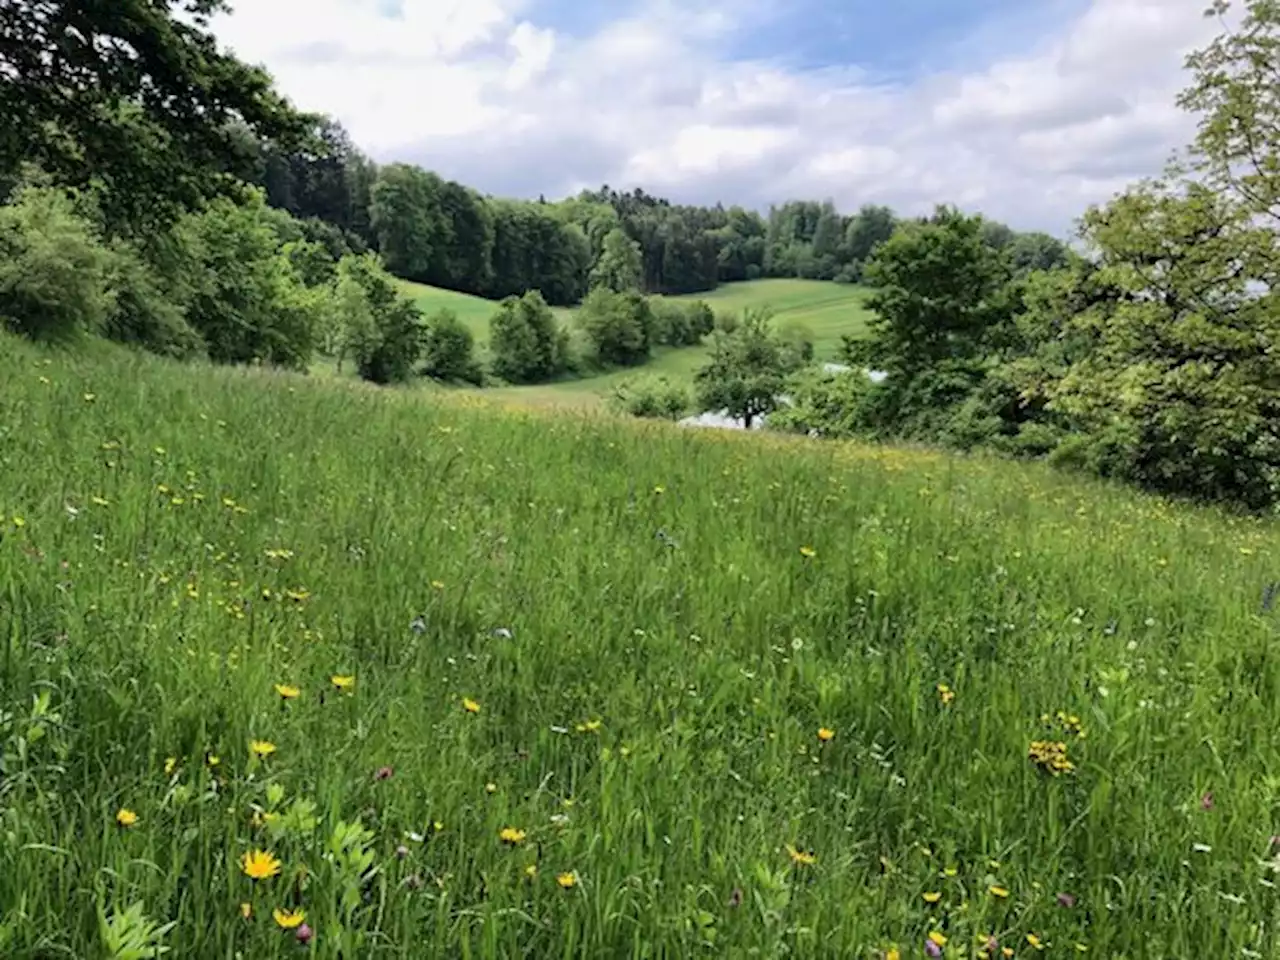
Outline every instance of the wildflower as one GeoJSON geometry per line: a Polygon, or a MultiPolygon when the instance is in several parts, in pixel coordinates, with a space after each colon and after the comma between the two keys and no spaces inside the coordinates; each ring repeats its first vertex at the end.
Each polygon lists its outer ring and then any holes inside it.
{"type": "Polygon", "coordinates": [[[817,735],[819,740],[824,743],[831,741],[834,737],[836,733],[832,729],[823,727],[818,730],[817,735]]]}
{"type": "Polygon", "coordinates": [[[164,774],[167,776],[171,776],[176,768],[177,764],[177,759],[174,757],[168,757],[164,762],[164,774]]]}
{"type": "Polygon", "coordinates": [[[817,553],[816,548],[806,545],[800,547],[799,552],[806,559],[812,559],[816,557],[817,553]]]}
{"type": "Polygon", "coordinates": [[[1009,896],[1009,890],[1003,887],[993,885],[989,887],[989,891],[992,896],[1002,899],[1007,899],[1009,896]]]}
{"type": "Polygon", "coordinates": [[[206,764],[210,769],[217,767],[220,763],[220,757],[210,752],[206,754],[206,764]]]}
{"type": "Polygon", "coordinates": [[[269,852],[257,850],[243,854],[241,863],[244,874],[255,881],[269,878],[278,875],[281,869],[281,862],[269,852]]]}
{"type": "Polygon", "coordinates": [[[1067,745],[1061,741],[1053,741],[1041,740],[1032,742],[1029,747],[1028,754],[1029,759],[1044,772],[1048,772],[1055,777],[1063,773],[1072,773],[1075,769],[1075,765],[1067,758],[1067,745]]]}
{"type": "Polygon", "coordinates": [[[272,914],[273,918],[278,926],[285,930],[298,928],[303,922],[305,918],[305,911],[301,910],[291,911],[285,911],[280,908],[274,908],[272,914]]]}
{"type": "Polygon", "coordinates": [[[526,836],[526,831],[517,828],[508,826],[501,830],[499,835],[502,842],[511,845],[517,845],[523,842],[526,836]]]}
{"type": "Polygon", "coordinates": [[[901,960],[901,955],[899,950],[895,947],[891,947],[884,952],[884,960],[901,960]]]}
{"type": "Polygon", "coordinates": [[[492,782],[485,783],[485,789],[488,794],[492,794],[496,793],[498,788],[496,784],[492,782]]]}
{"type": "Polygon", "coordinates": [[[252,919],[253,913],[253,908],[251,903],[247,902],[241,902],[239,906],[239,912],[243,919],[247,921],[252,919]]]}
{"type": "Polygon", "coordinates": [[[126,808],[120,808],[117,812],[115,818],[117,824],[123,828],[130,828],[136,825],[139,819],[138,815],[133,810],[126,808]]]}
{"type": "Polygon", "coordinates": [[[593,719],[577,725],[576,730],[581,733],[594,733],[599,731],[602,725],[602,721],[598,719],[593,719]]]}
{"type": "Polygon", "coordinates": [[[277,748],[275,744],[269,741],[261,740],[252,740],[249,745],[251,751],[257,758],[264,759],[276,752],[277,748]]]}
{"type": "Polygon", "coordinates": [[[407,847],[403,845],[398,845],[395,851],[395,855],[397,859],[402,860],[406,859],[409,854],[409,851],[407,847]]]}
{"type": "Polygon", "coordinates": [[[563,872],[557,875],[557,882],[560,887],[567,890],[575,887],[578,881],[575,873],[571,872],[563,872]]]}
{"type": "Polygon", "coordinates": [[[793,863],[798,866],[809,866],[815,864],[817,859],[816,855],[811,852],[797,850],[793,845],[787,844],[786,849],[793,863]]]}
{"type": "Polygon", "coordinates": [[[286,684],[274,684],[274,690],[281,699],[286,701],[298,698],[301,692],[297,686],[286,684]]]}
{"type": "Polygon", "coordinates": [[[654,494],[661,495],[665,493],[666,489],[663,485],[656,485],[653,489],[654,494]]]}
{"type": "Polygon", "coordinates": [[[931,938],[925,940],[924,949],[927,956],[933,958],[938,958],[942,956],[942,948],[931,938]]]}
{"type": "Polygon", "coordinates": [[[390,766],[382,766],[375,773],[374,779],[379,782],[391,779],[394,774],[394,769],[390,766]]]}
{"type": "Polygon", "coordinates": [[[1056,895],[1056,899],[1059,905],[1065,908],[1070,908],[1074,907],[1077,901],[1076,897],[1070,893],[1060,892],[1056,895]]]}
{"type": "Polygon", "coordinates": [[[481,709],[480,704],[476,701],[472,699],[463,697],[462,702],[463,709],[467,712],[473,714],[478,714],[481,709]]]}
{"type": "Polygon", "coordinates": [[[353,689],[355,684],[355,677],[351,675],[334,675],[330,678],[333,686],[338,690],[342,692],[347,692],[353,689]]]}
{"type": "Polygon", "coordinates": [[[928,935],[927,940],[940,948],[945,946],[948,940],[946,936],[939,931],[933,931],[928,935]]]}
{"type": "Polygon", "coordinates": [[[1044,950],[1044,945],[1041,939],[1033,933],[1029,933],[1025,936],[1027,941],[1030,946],[1037,950],[1044,950]]]}
{"type": "Polygon", "coordinates": [[[313,930],[306,923],[302,923],[295,931],[296,940],[303,946],[307,946],[313,938],[314,934],[313,930]]]}
{"type": "Polygon", "coordinates": [[[1211,811],[1214,807],[1214,800],[1212,791],[1207,791],[1202,795],[1200,802],[1201,809],[1205,811],[1211,811]]]}
{"type": "Polygon", "coordinates": [[[526,877],[532,880],[536,878],[538,872],[536,864],[529,864],[524,871],[526,877]]]}
{"type": "Polygon", "coordinates": [[[937,683],[936,690],[939,696],[941,702],[944,706],[948,706],[955,700],[955,693],[946,683],[937,683]]]}
{"type": "Polygon", "coordinates": [[[935,891],[929,891],[922,895],[925,902],[931,905],[936,904],[941,900],[942,896],[941,892],[935,891]]]}

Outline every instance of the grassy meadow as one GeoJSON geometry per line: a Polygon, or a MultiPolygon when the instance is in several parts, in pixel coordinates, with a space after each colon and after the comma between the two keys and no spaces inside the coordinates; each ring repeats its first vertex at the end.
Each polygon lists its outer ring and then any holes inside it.
{"type": "MultiPolygon", "coordinates": [[[[732,313],[767,306],[775,311],[775,324],[794,322],[805,324],[814,335],[815,357],[820,362],[839,361],[842,335],[860,332],[869,315],[864,305],[867,294],[864,288],[825,281],[790,279],[765,279],[724,285],[710,292],[668,298],[680,302],[703,299],[718,312],[732,313]]],[[[691,383],[696,370],[705,363],[709,352],[705,346],[678,348],[658,347],[651,361],[639,368],[617,369],[596,375],[543,384],[489,389],[484,392],[495,400],[532,407],[588,410],[600,408],[603,400],[623,381],[641,374],[663,376],[675,381],[691,383]]],[[[402,289],[427,317],[440,309],[451,309],[471,330],[482,353],[487,350],[489,319],[498,306],[490,300],[401,280],[402,289]]],[[[556,307],[554,312],[566,323],[571,319],[573,310],[556,307]]],[[[321,363],[316,372],[331,372],[331,364],[321,363]]]]}
{"type": "Polygon", "coordinates": [[[1280,678],[1274,617],[1262,603],[1280,548],[1273,524],[1172,505],[1020,464],[567,414],[501,410],[474,394],[403,391],[283,374],[174,365],[105,347],[53,354],[0,335],[0,957],[99,957],[149,919],[175,957],[839,957],[1278,957],[1280,678]]]}

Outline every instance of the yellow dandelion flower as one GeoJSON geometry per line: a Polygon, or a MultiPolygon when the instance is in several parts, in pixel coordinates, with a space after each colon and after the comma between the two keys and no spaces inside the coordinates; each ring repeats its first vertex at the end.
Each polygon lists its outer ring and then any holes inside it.
{"type": "Polygon", "coordinates": [[[577,878],[575,873],[571,872],[563,872],[557,875],[557,882],[560,887],[564,889],[571,889],[577,885],[577,878]]]}
{"type": "Polygon", "coordinates": [[[340,691],[345,692],[349,691],[354,688],[356,678],[352,675],[333,675],[330,679],[333,686],[340,691]]]}
{"type": "Polygon", "coordinates": [[[925,902],[931,905],[936,904],[941,900],[942,896],[941,892],[935,891],[929,891],[922,895],[925,902]]]}
{"type": "Polygon", "coordinates": [[[278,696],[283,700],[289,700],[299,698],[301,690],[296,686],[285,684],[275,684],[274,689],[278,696]]]}
{"type": "Polygon", "coordinates": [[[1009,897],[1009,893],[1008,889],[995,885],[989,887],[990,894],[998,898],[1004,899],[1009,897]]]}
{"type": "Polygon", "coordinates": [[[275,744],[269,741],[261,740],[252,740],[249,745],[251,752],[259,758],[264,759],[276,752],[277,748],[275,744]]]}
{"type": "Polygon", "coordinates": [[[122,808],[117,811],[115,817],[116,823],[123,828],[129,828],[135,826],[139,820],[138,815],[133,810],[126,808],[122,808]]]}
{"type": "Polygon", "coordinates": [[[799,866],[809,866],[815,864],[817,859],[816,855],[811,852],[797,850],[793,845],[787,844],[786,849],[793,863],[799,866]]]}
{"type": "Polygon", "coordinates": [[[526,837],[526,832],[518,828],[508,826],[501,830],[499,835],[502,842],[512,845],[517,845],[523,842],[526,837]]]}
{"type": "Polygon", "coordinates": [[[538,871],[536,864],[530,864],[525,867],[524,874],[530,879],[534,879],[537,877],[538,871]]]}
{"type": "Polygon", "coordinates": [[[269,852],[260,850],[254,850],[243,855],[241,862],[242,869],[245,875],[256,881],[273,877],[279,874],[281,870],[281,862],[269,852]]]}
{"type": "Polygon", "coordinates": [[[928,940],[932,942],[939,947],[944,947],[948,941],[948,939],[942,932],[934,930],[928,936],[928,940]]]}
{"type": "Polygon", "coordinates": [[[280,908],[274,908],[272,914],[273,918],[278,926],[287,930],[296,928],[302,924],[305,918],[305,911],[300,909],[295,911],[285,911],[280,908]]]}
{"type": "Polygon", "coordinates": [[[884,952],[884,960],[901,960],[901,954],[897,947],[892,947],[884,952]]]}
{"type": "Polygon", "coordinates": [[[215,754],[209,752],[206,756],[206,764],[211,768],[217,767],[220,763],[220,758],[215,754]]]}
{"type": "Polygon", "coordinates": [[[177,765],[177,758],[173,757],[167,757],[164,762],[164,774],[168,776],[172,775],[177,765]]]}
{"type": "Polygon", "coordinates": [[[1033,933],[1027,933],[1026,938],[1028,944],[1037,950],[1044,950],[1044,945],[1041,939],[1033,933]]]}
{"type": "Polygon", "coordinates": [[[816,548],[806,545],[800,547],[799,551],[802,556],[807,559],[812,559],[816,557],[817,553],[816,548]]]}
{"type": "Polygon", "coordinates": [[[253,908],[251,903],[247,902],[241,902],[239,906],[239,912],[243,919],[248,920],[252,919],[253,913],[253,908]]]}
{"type": "Polygon", "coordinates": [[[941,702],[944,706],[948,706],[955,700],[955,693],[946,683],[938,683],[936,689],[941,702]]]}
{"type": "Polygon", "coordinates": [[[817,735],[818,739],[823,742],[829,742],[835,737],[835,731],[829,728],[823,727],[818,730],[817,735]]]}
{"type": "Polygon", "coordinates": [[[467,712],[473,714],[478,714],[481,709],[480,704],[476,701],[472,699],[463,697],[462,702],[463,709],[467,712]]]}

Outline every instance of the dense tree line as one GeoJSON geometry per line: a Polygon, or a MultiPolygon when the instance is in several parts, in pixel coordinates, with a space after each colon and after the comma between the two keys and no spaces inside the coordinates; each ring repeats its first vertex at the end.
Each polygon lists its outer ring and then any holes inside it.
{"type": "MultiPolygon", "coordinates": [[[[771,277],[792,277],[857,282],[874,249],[891,236],[901,220],[887,206],[867,205],[849,215],[840,214],[830,202],[793,201],[771,208],[767,215],[739,207],[677,205],[639,189],[623,193],[607,186],[553,203],[493,198],[412,165],[396,163],[379,168],[353,147],[340,125],[325,119],[319,136],[327,151],[299,150],[285,155],[263,146],[256,181],[267,191],[268,201],[305,220],[321,220],[340,229],[352,250],[376,249],[395,276],[496,299],[537,289],[551,305],[576,305],[598,281],[615,290],[636,289],[649,294],[684,294],[714,289],[720,283],[771,277]]],[[[1066,263],[1066,246],[1044,233],[1017,233],[1001,223],[989,222],[983,236],[992,247],[1007,249],[1023,270],[1044,269],[1066,263]]]]}

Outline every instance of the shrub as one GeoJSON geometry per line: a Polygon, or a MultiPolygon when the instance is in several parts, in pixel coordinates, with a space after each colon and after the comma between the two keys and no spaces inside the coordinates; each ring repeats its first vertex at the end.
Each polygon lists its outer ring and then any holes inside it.
{"type": "Polygon", "coordinates": [[[361,377],[374,383],[386,384],[408,381],[424,347],[425,335],[418,309],[412,301],[400,294],[393,278],[384,270],[380,261],[374,254],[344,256],[338,267],[337,281],[330,295],[343,312],[342,355],[353,360],[361,377]]]}
{"type": "Polygon", "coordinates": [[[257,360],[284,367],[305,370],[319,336],[323,298],[308,294],[305,284],[285,253],[276,231],[278,218],[268,211],[260,193],[255,192],[245,204],[218,198],[203,212],[186,217],[176,230],[187,253],[192,292],[186,319],[207,343],[210,359],[222,363],[246,363],[257,360]]]}
{"type": "Polygon", "coordinates": [[[0,324],[31,339],[52,341],[69,339],[83,332],[98,332],[115,309],[115,297],[108,281],[113,257],[90,222],[79,214],[69,194],[45,188],[27,188],[17,192],[14,203],[0,208],[0,324]]]}
{"type": "Polygon", "coordinates": [[[826,371],[810,368],[793,375],[787,384],[786,391],[791,403],[779,406],[769,417],[769,428],[794,433],[813,433],[830,438],[851,438],[864,433],[866,415],[865,404],[874,384],[862,370],[826,371]]]}
{"type": "Polygon", "coordinates": [[[474,355],[474,336],[452,311],[446,309],[438,312],[428,319],[423,344],[423,374],[443,381],[460,381],[480,385],[483,381],[483,373],[474,355]]]}
{"type": "Polygon", "coordinates": [[[655,377],[651,376],[627,380],[617,386],[609,399],[609,405],[613,410],[636,417],[674,420],[678,420],[689,410],[691,403],[689,391],[685,386],[672,382],[665,377],[655,377]]]}
{"type": "Polygon", "coordinates": [[[560,329],[550,308],[539,292],[533,289],[519,298],[512,296],[504,299],[490,321],[490,349],[492,370],[496,376],[513,383],[533,383],[546,381],[565,371],[569,365],[568,332],[560,329]]]}
{"type": "Polygon", "coordinates": [[[592,358],[601,365],[631,366],[640,364],[649,359],[655,326],[653,313],[646,299],[634,292],[616,293],[605,287],[596,287],[588,294],[575,316],[576,322],[585,334],[592,358]]]}

